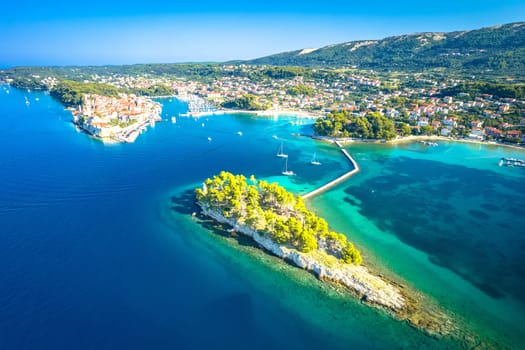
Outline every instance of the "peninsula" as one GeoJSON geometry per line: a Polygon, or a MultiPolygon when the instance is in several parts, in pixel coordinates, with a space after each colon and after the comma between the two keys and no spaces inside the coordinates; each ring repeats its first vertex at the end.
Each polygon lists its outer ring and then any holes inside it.
{"type": "Polygon", "coordinates": [[[406,320],[412,325],[432,335],[444,335],[452,332],[451,322],[445,315],[439,312],[426,310],[425,307],[414,302],[414,294],[407,290],[362,266],[362,258],[360,253],[344,234],[331,231],[326,221],[307,209],[301,197],[295,196],[276,183],[269,183],[251,176],[248,180],[245,176],[222,171],[212,178],[206,179],[201,187],[195,189],[196,200],[204,215],[219,223],[230,227],[229,232],[242,234],[250,237],[264,250],[294,265],[312,273],[321,280],[330,282],[345,287],[367,304],[377,306],[392,313],[396,318],[406,320]]]}
{"type": "Polygon", "coordinates": [[[160,121],[161,105],[146,97],[137,96],[133,94],[120,94],[116,97],[104,96],[89,94],[84,94],[80,105],[72,110],[73,118],[73,122],[83,130],[90,134],[107,142],[125,142],[129,143],[134,142],[138,135],[149,125],[154,125],[156,121],[160,121]]]}

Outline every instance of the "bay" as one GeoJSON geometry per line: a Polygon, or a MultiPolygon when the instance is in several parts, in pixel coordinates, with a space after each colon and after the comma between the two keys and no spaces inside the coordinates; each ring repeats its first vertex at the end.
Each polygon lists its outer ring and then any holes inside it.
{"type": "MultiPolygon", "coordinates": [[[[221,169],[277,181],[295,193],[305,193],[351,168],[335,147],[291,134],[310,132],[309,121],[289,117],[261,118],[244,115],[209,116],[197,119],[178,117],[176,124],[170,121],[187,107],[178,101],[162,100],[164,121],[147,130],[132,144],[105,145],[76,130],[70,121],[70,114],[46,94],[10,89],[10,95],[0,88],[0,225],[0,265],[0,346],[4,348],[247,348],[392,348],[455,348],[462,344],[448,339],[436,340],[324,283],[253,248],[210,231],[191,218],[192,207],[183,194],[221,169]],[[281,142],[289,156],[289,166],[298,176],[281,177],[282,159],[275,156],[281,142]],[[322,166],[308,164],[314,152],[322,166]]],[[[524,225],[516,203],[523,202],[523,169],[498,168],[496,164],[501,155],[523,157],[523,151],[453,143],[427,149],[414,144],[392,146],[376,145],[348,145],[363,171],[340,186],[310,201],[309,205],[359,244],[368,262],[425,292],[482,334],[519,349],[523,304],[520,292],[523,242],[518,229],[524,225]],[[449,244],[451,240],[463,241],[452,249],[435,249],[439,244],[449,244]],[[492,233],[505,222],[509,227],[492,233]],[[496,314],[498,326],[489,326],[496,314]]]]}

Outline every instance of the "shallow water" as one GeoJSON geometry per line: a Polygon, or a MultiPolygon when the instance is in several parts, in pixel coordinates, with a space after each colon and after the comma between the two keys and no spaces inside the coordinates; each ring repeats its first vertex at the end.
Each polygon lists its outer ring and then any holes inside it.
{"type": "Polygon", "coordinates": [[[337,228],[352,233],[352,237],[366,252],[368,258],[381,267],[394,271],[408,283],[434,297],[446,308],[473,326],[478,333],[489,334],[498,342],[519,348],[524,342],[523,317],[525,313],[523,255],[525,244],[524,232],[525,218],[519,209],[522,202],[525,179],[524,169],[497,167],[498,159],[503,156],[523,158],[525,152],[507,148],[443,142],[437,147],[431,148],[419,144],[383,145],[352,145],[347,147],[362,168],[362,172],[344,184],[311,202],[337,228]],[[343,203],[335,207],[332,203],[343,203]]]}

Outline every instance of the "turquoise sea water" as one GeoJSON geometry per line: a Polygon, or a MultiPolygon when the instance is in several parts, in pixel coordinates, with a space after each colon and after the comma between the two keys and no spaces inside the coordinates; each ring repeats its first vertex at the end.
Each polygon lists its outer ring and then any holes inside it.
{"type": "MultiPolygon", "coordinates": [[[[277,181],[296,193],[304,193],[351,169],[337,148],[291,133],[309,133],[309,125],[291,125],[295,118],[255,118],[246,115],[182,118],[171,124],[170,117],[186,110],[181,102],[162,100],[164,121],[140,136],[134,144],[105,145],[77,131],[70,122],[70,114],[45,94],[0,88],[0,225],[0,265],[0,348],[247,348],[317,349],[322,348],[459,348],[462,342],[433,339],[377,310],[364,305],[341,290],[319,282],[315,278],[252,247],[247,241],[226,238],[191,218],[194,207],[186,191],[222,169],[277,181]],[[298,176],[281,177],[282,159],[274,156],[282,140],[290,167],[298,176]],[[322,166],[309,165],[314,151],[322,166]],[[25,106],[24,95],[31,103],[25,106]]],[[[336,188],[308,202],[312,208],[327,218],[334,228],[348,234],[364,252],[366,262],[383,271],[391,271],[398,280],[423,291],[483,337],[517,349],[524,343],[523,253],[524,248],[522,207],[525,170],[496,167],[501,155],[525,158],[524,151],[475,145],[443,143],[432,149],[415,144],[397,145],[348,145],[363,171],[336,188]]]]}
{"type": "Polygon", "coordinates": [[[379,268],[395,272],[403,281],[430,295],[452,314],[471,325],[478,334],[491,337],[498,345],[519,348],[525,343],[523,322],[525,311],[523,287],[525,282],[523,253],[525,248],[523,207],[524,171],[518,168],[497,167],[497,163],[501,156],[523,158],[524,151],[500,147],[461,143],[440,142],[439,147],[431,148],[416,143],[395,145],[354,145],[347,147],[362,167],[362,172],[339,188],[313,200],[312,204],[336,227],[354,233],[354,239],[365,249],[367,257],[379,268]],[[334,208],[333,202],[345,203],[334,208]]]}

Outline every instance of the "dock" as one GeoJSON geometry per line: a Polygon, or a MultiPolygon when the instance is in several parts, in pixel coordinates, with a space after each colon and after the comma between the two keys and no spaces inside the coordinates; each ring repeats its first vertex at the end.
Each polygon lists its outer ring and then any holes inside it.
{"type": "Polygon", "coordinates": [[[185,95],[178,95],[175,97],[179,100],[188,104],[188,113],[180,113],[179,116],[184,117],[184,116],[191,117],[198,117],[204,115],[210,115],[214,114],[218,112],[217,108],[203,98],[196,95],[190,94],[185,95]]]}
{"type": "Polygon", "coordinates": [[[302,196],[303,199],[307,199],[317,195],[335,186],[353,175],[358,172],[360,169],[357,163],[351,156],[343,147],[343,146],[339,141],[335,140],[334,143],[339,147],[341,151],[344,155],[351,163],[354,169],[346,173],[324,185],[302,196]]]}

